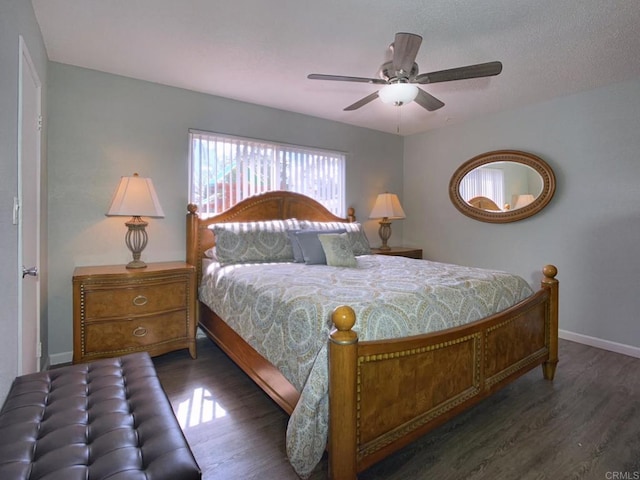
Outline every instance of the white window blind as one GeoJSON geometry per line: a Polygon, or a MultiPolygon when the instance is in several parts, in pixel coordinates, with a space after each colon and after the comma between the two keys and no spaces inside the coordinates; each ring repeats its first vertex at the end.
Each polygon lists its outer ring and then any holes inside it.
{"type": "Polygon", "coordinates": [[[198,205],[201,214],[215,214],[225,210],[244,198],[268,191],[285,190],[304,194],[315,199],[336,215],[345,216],[345,153],[316,149],[194,130],[190,130],[190,175],[189,202],[198,205]]]}
{"type": "Polygon", "coordinates": [[[483,196],[491,199],[500,207],[504,205],[504,170],[482,167],[469,172],[463,179],[460,184],[460,192],[463,199],[467,202],[477,196],[483,196]]]}

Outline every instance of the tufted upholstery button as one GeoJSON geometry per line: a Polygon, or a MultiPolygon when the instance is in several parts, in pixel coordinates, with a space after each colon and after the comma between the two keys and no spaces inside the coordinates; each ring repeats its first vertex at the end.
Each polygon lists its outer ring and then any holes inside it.
{"type": "Polygon", "coordinates": [[[201,473],[177,421],[148,354],[141,352],[117,358],[99,360],[92,363],[74,365],[16,378],[0,413],[0,479],[55,480],[117,479],[121,480],[154,479],[179,480],[201,479],[201,473]]]}

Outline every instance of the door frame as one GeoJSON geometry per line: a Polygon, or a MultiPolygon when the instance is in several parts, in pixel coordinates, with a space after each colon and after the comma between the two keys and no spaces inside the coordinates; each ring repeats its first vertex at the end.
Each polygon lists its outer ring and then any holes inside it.
{"type": "MultiPolygon", "coordinates": [[[[23,128],[22,124],[23,118],[23,82],[25,74],[31,76],[36,87],[36,104],[39,133],[36,137],[36,164],[35,168],[36,184],[36,264],[40,272],[41,252],[41,206],[42,118],[42,84],[23,37],[19,35],[18,90],[18,145],[17,168],[18,188],[14,211],[14,219],[18,224],[18,270],[17,275],[18,289],[18,352],[17,365],[18,375],[24,374],[23,356],[24,352],[23,335],[25,327],[23,315],[23,279],[22,275],[23,261],[23,224],[22,217],[23,189],[23,162],[22,153],[23,128]]],[[[41,370],[41,282],[39,277],[36,283],[36,332],[37,344],[33,346],[36,357],[36,370],[41,370]]]]}

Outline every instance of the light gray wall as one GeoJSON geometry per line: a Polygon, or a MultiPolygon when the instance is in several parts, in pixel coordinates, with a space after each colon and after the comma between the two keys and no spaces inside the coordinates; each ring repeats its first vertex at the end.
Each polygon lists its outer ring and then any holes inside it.
{"type": "MultiPolygon", "coordinates": [[[[51,62],[49,68],[49,226],[50,322],[49,349],[54,356],[52,363],[69,360],[72,349],[72,276],[75,266],[127,263],[130,255],[124,244],[125,218],[106,218],[105,214],[119,178],[136,172],[152,178],[166,216],[162,219],[149,219],[149,243],[143,254],[144,261],[180,260],[185,258],[184,237],[188,181],[188,129],[193,128],[347,152],[347,206],[354,206],[359,219],[365,226],[372,244],[377,244],[377,224],[367,219],[377,194],[389,190],[402,195],[402,168],[403,142],[401,137],[311,117],[51,62]]],[[[394,229],[394,238],[402,238],[401,221],[394,229]]]]}
{"type": "Polygon", "coordinates": [[[640,295],[638,289],[640,274],[640,82],[636,80],[570,96],[512,111],[406,138],[404,162],[404,199],[407,215],[404,225],[404,243],[425,247],[425,256],[434,260],[501,269],[519,273],[537,287],[542,266],[551,262],[558,267],[560,284],[560,329],[577,334],[640,348],[640,295]],[[476,221],[459,213],[450,202],[448,192],[450,178],[459,165],[478,154],[496,149],[513,149],[531,152],[546,160],[554,170],[557,178],[557,190],[553,200],[540,214],[522,221],[508,224],[489,224],[476,221]]]}
{"type": "Polygon", "coordinates": [[[51,62],[49,73],[49,97],[50,279],[50,351],[62,361],[70,355],[72,332],[71,278],[74,266],[125,263],[130,257],[123,243],[124,219],[103,217],[118,179],[135,171],[153,179],[167,217],[149,221],[150,242],[143,256],[147,262],[183,258],[184,207],[187,200],[187,130],[195,128],[349,152],[347,205],[354,205],[373,245],[377,244],[377,223],[366,219],[377,193],[387,190],[399,193],[408,219],[394,223],[393,243],[424,247],[426,258],[512,271],[521,274],[535,286],[539,281],[541,267],[548,262],[559,266],[561,286],[561,329],[640,348],[640,333],[635,316],[640,300],[635,291],[640,265],[637,243],[640,231],[640,163],[637,156],[640,151],[640,82],[634,81],[563,98],[402,139],[395,136],[332,122],[51,62]],[[461,215],[448,200],[449,178],[460,164],[479,153],[505,148],[529,151],[544,158],[555,170],[558,186],[555,198],[540,215],[514,224],[495,225],[478,222],[461,215]]]}
{"type": "MultiPolygon", "coordinates": [[[[18,86],[19,36],[23,38],[43,86],[43,93],[46,89],[47,71],[47,56],[30,0],[0,0],[0,253],[0,303],[2,310],[0,317],[0,403],[2,402],[17,372],[18,350],[18,227],[12,224],[12,216],[13,198],[17,196],[18,178],[17,162],[18,150],[18,86]]],[[[43,237],[46,237],[46,186],[43,184],[43,212],[42,225],[43,237]]],[[[46,297],[43,302],[44,307],[42,331],[46,333],[46,297]]],[[[40,280],[42,290],[46,296],[46,275],[42,274],[40,280]]],[[[46,251],[43,251],[42,265],[46,264],[46,251]]],[[[43,155],[43,171],[46,172],[46,157],[43,155]]],[[[43,110],[46,109],[46,99],[43,97],[43,110]]],[[[47,143],[45,134],[43,144],[47,143]]]]}

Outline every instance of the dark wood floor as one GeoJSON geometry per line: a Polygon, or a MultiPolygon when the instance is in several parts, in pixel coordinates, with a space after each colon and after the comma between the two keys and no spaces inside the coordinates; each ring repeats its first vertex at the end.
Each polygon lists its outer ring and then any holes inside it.
{"type": "MultiPolygon", "coordinates": [[[[541,370],[536,369],[476,407],[439,428],[360,475],[360,480],[466,479],[508,480],[579,479],[640,479],[640,360],[567,341],[561,341],[559,370],[553,383],[543,380],[541,370]]],[[[154,358],[158,374],[178,417],[186,420],[183,429],[206,480],[215,479],[297,479],[286,458],[285,433],[288,417],[209,340],[201,337],[198,341],[198,360],[191,360],[186,350],[154,358]]],[[[327,464],[325,458],[312,475],[313,480],[327,478],[327,464]]]]}

